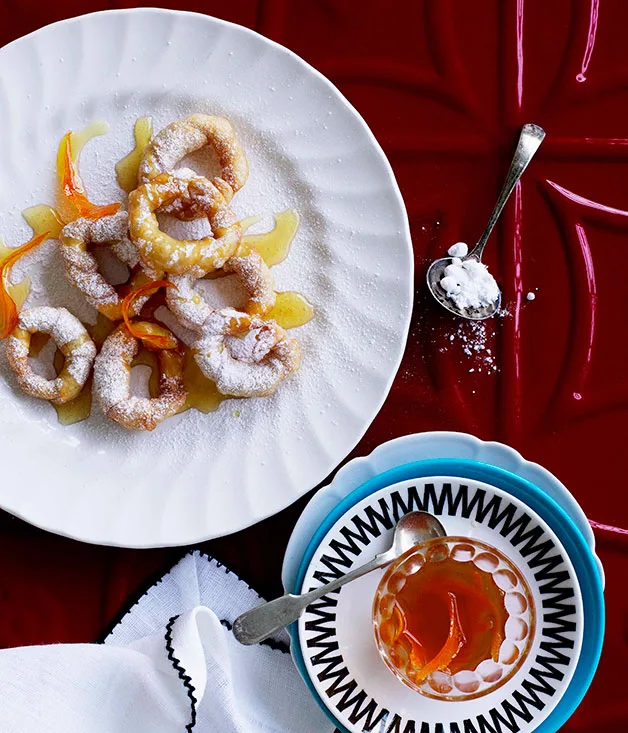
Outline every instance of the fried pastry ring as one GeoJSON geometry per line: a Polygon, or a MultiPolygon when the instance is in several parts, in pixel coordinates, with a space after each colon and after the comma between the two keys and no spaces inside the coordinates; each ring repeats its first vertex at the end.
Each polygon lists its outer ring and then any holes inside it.
{"type": "Polygon", "coordinates": [[[204,375],[215,382],[218,390],[223,394],[239,397],[263,397],[273,393],[285,377],[299,369],[301,359],[300,348],[297,340],[288,336],[287,332],[272,321],[268,321],[228,308],[211,313],[204,325],[202,334],[192,347],[195,359],[204,375]]]}
{"type": "MultiPolygon", "coordinates": [[[[113,215],[94,220],[82,218],[68,224],[62,229],[59,240],[67,279],[80,290],[91,305],[110,320],[117,321],[122,319],[121,307],[123,298],[115,287],[108,283],[98,269],[98,264],[93,254],[89,249],[89,245],[108,245],[116,256],[133,270],[138,266],[140,260],[137,251],[128,238],[128,213],[119,212],[113,215]]],[[[139,270],[132,275],[129,287],[134,289],[149,281],[148,275],[139,270]]],[[[151,294],[146,294],[145,298],[136,300],[133,316],[137,314],[151,294]]]]}
{"type": "MultiPolygon", "coordinates": [[[[162,173],[174,171],[179,161],[187,155],[209,145],[216,151],[222,175],[213,179],[213,183],[223,195],[228,204],[233,196],[247,181],[249,171],[246,156],[235,136],[234,130],[228,120],[221,117],[198,114],[194,114],[172,123],[160,131],[151,141],[145,149],[139,171],[139,181],[144,184],[162,173]]],[[[206,215],[201,207],[195,201],[182,205],[175,201],[164,205],[164,211],[188,219],[198,218],[206,215]]]]}
{"type": "Polygon", "coordinates": [[[82,390],[90,374],[97,350],[87,331],[81,322],[65,308],[37,307],[22,311],[16,328],[8,339],[6,348],[9,365],[15,373],[20,387],[29,395],[58,404],[63,404],[75,398],[82,390]],[[32,335],[39,332],[49,334],[65,358],[64,364],[56,379],[49,380],[33,372],[28,360],[32,335]]]}
{"type": "Polygon", "coordinates": [[[240,243],[242,235],[241,228],[234,213],[229,207],[222,193],[207,179],[200,177],[184,179],[164,173],[139,187],[129,195],[130,234],[145,267],[158,273],[167,273],[177,275],[193,272],[198,277],[220,268],[233,254],[240,243]],[[177,200],[201,206],[215,235],[196,240],[177,240],[160,230],[156,212],[177,200]]]}
{"type": "MultiPolygon", "coordinates": [[[[257,251],[252,249],[244,253],[238,253],[225,263],[224,272],[236,274],[248,295],[248,300],[243,310],[250,315],[263,317],[274,307],[276,299],[273,279],[270,269],[257,251]]],[[[194,287],[197,280],[192,274],[177,276],[171,276],[170,281],[177,287],[168,289],[166,296],[168,308],[182,325],[191,330],[199,331],[213,310],[207,303],[202,294],[194,287]]]]}
{"type": "Polygon", "coordinates": [[[131,334],[123,323],[106,339],[94,363],[94,394],[106,417],[127,429],[152,431],[165,419],[176,414],[184,405],[187,393],[183,378],[184,363],[182,355],[177,350],[160,350],[157,355],[159,371],[159,396],[154,398],[137,397],[131,395],[131,371],[133,359],[137,356],[141,342],[131,334]]]}

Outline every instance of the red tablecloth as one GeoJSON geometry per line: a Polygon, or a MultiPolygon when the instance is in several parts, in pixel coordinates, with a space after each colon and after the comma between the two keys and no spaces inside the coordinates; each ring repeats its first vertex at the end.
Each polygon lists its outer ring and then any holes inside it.
{"type": "MultiPolygon", "coordinates": [[[[622,0],[428,0],[300,0],[239,1],[226,4],[200,0],[171,5],[215,15],[253,28],[290,48],[326,74],[361,112],[388,154],[404,195],[411,222],[417,270],[416,307],[406,357],[388,401],[354,454],[368,452],[380,442],[405,433],[433,429],[457,429],[508,442],[530,459],[543,463],[566,483],[592,519],[611,525],[628,526],[628,504],[624,482],[626,422],[628,415],[628,285],[622,266],[628,240],[628,4],[622,0]],[[491,324],[487,339],[499,369],[494,373],[484,352],[464,353],[468,333],[433,308],[422,284],[428,258],[441,255],[452,241],[477,238],[493,205],[520,124],[533,121],[545,127],[549,135],[488,248],[488,263],[501,280],[510,315],[491,324]],[[525,300],[528,290],[536,293],[536,301],[525,300]]],[[[183,550],[129,551],[88,546],[46,534],[5,515],[0,518],[0,646],[96,639],[140,586],[179,557],[183,550]]],[[[626,730],[628,710],[621,671],[628,654],[627,538],[597,529],[599,552],[607,572],[608,626],[602,662],[592,688],[565,731],[626,730]]],[[[242,533],[202,546],[267,595],[279,593],[282,552],[303,500],[276,517],[242,533]]],[[[0,41],[1,45],[48,23],[84,12],[127,5],[73,0],[53,2],[0,0],[0,41]]]]}

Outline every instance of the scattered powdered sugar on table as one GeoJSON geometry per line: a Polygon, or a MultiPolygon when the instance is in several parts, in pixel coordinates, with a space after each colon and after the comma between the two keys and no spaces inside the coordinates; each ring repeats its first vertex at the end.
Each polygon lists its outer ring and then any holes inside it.
{"type": "MultiPolygon", "coordinates": [[[[499,371],[494,351],[490,344],[492,343],[491,332],[484,321],[465,321],[459,323],[456,328],[447,335],[446,342],[459,349],[465,357],[469,357],[473,363],[468,369],[469,372],[476,372],[491,374],[499,371]]],[[[444,345],[443,350],[447,350],[447,345],[444,345]]]]}
{"type": "MultiPolygon", "coordinates": [[[[488,333],[486,325],[483,322],[473,321],[468,324],[463,325],[467,327],[459,327],[453,339],[457,338],[462,348],[463,353],[468,356],[475,356],[480,365],[477,367],[478,371],[484,370],[489,374],[497,371],[496,360],[492,350],[487,344],[488,338],[488,333]]],[[[451,341],[452,335],[449,336],[451,341]]]]}

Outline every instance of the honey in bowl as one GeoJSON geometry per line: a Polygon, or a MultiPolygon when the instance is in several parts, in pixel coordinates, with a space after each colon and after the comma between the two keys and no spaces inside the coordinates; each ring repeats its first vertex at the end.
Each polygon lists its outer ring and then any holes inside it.
{"type": "Polygon", "coordinates": [[[531,647],[535,622],[534,604],[528,585],[518,568],[497,549],[477,540],[460,537],[445,537],[420,544],[403,555],[390,565],[382,578],[375,597],[373,613],[376,640],[381,656],[391,671],[408,686],[426,696],[446,700],[466,700],[481,696],[501,686],[519,669],[531,647]]]}

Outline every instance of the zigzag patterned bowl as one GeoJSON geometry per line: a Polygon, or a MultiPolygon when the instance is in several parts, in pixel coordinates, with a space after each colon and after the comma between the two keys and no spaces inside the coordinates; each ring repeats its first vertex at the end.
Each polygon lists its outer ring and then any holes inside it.
{"type": "MultiPolygon", "coordinates": [[[[568,514],[550,495],[519,475],[487,464],[462,459],[431,459],[408,463],[376,475],[338,499],[307,544],[292,588],[308,588],[362,563],[389,543],[393,525],[400,514],[419,507],[439,514],[449,533],[475,537],[497,547],[518,565],[532,589],[539,619],[533,647],[523,667],[498,691],[464,704],[429,700],[409,690],[390,673],[379,656],[372,630],[371,605],[381,572],[366,577],[310,608],[293,630],[293,654],[302,674],[322,707],[343,731],[370,730],[366,722],[386,721],[384,730],[390,730],[463,731],[467,719],[472,730],[508,730],[509,720],[516,720],[522,731],[555,732],[573,712],[591,682],[601,651],[604,623],[602,577],[594,554],[580,529],[572,506],[568,514]]],[[[445,440],[456,434],[442,434],[445,440]]],[[[431,434],[436,443],[440,434],[431,434]]]]}

